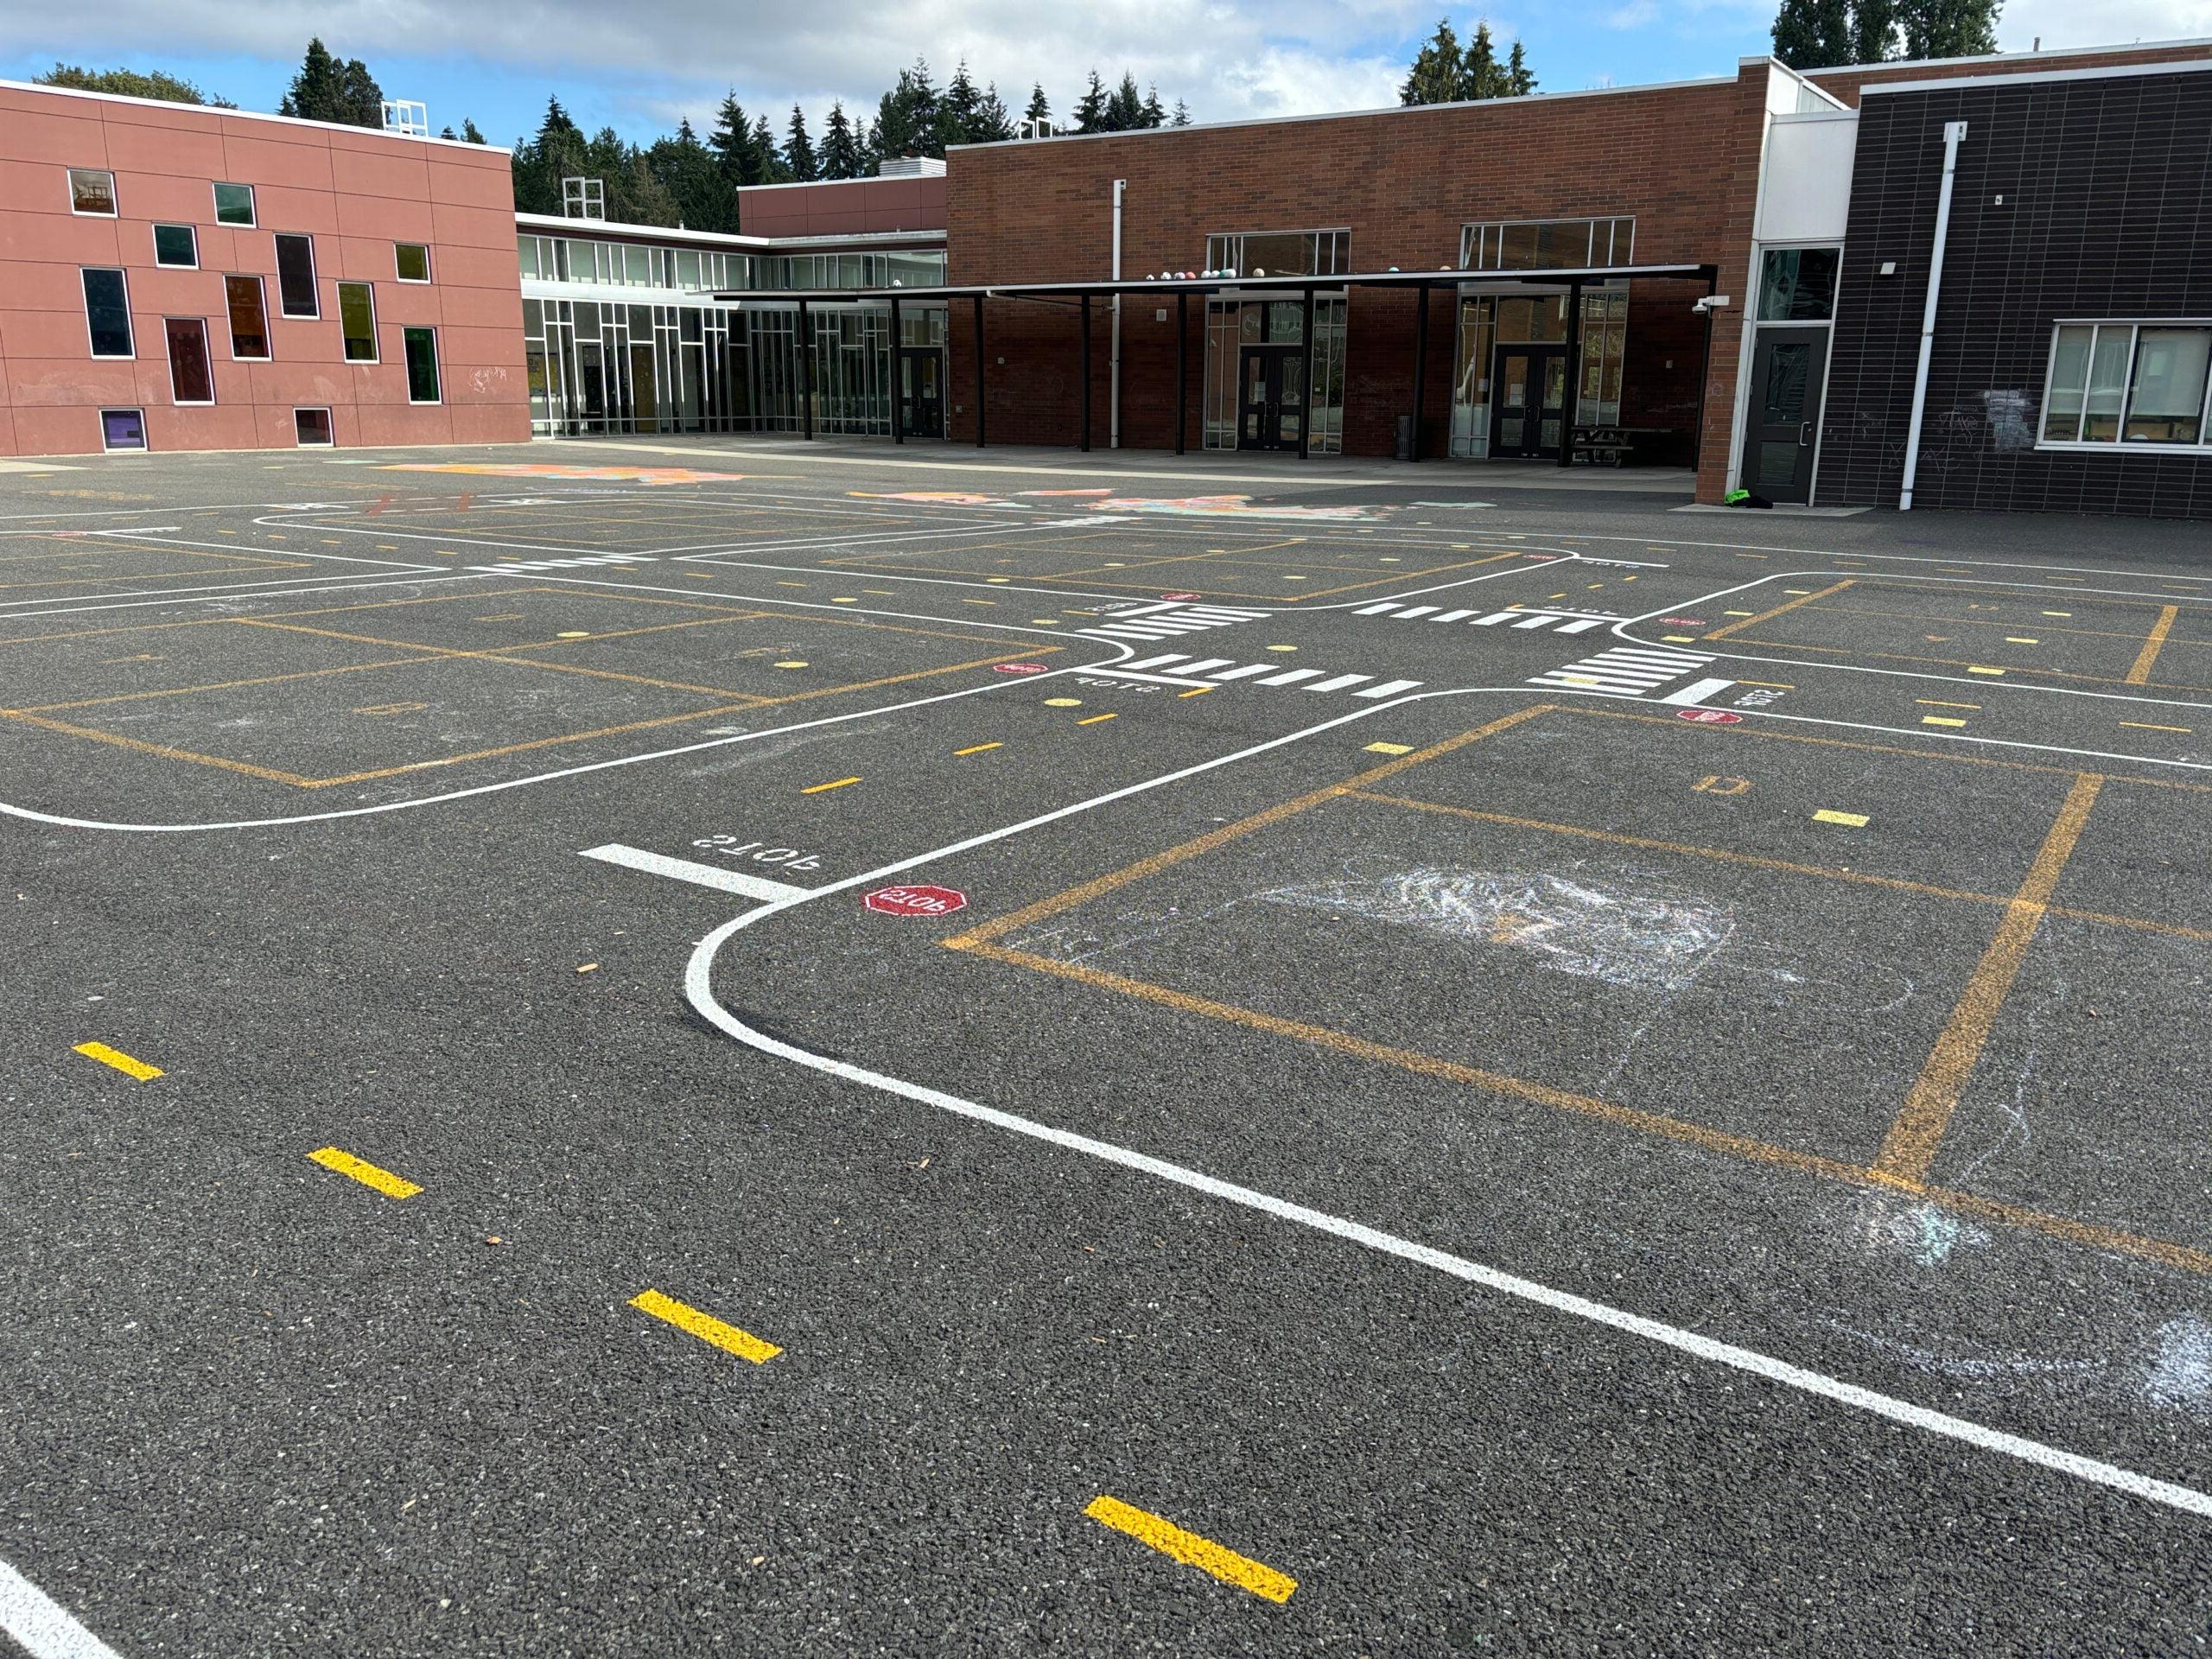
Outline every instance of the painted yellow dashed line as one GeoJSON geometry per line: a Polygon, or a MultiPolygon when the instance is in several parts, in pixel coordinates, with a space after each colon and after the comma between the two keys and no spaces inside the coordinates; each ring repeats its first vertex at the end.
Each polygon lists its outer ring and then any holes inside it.
{"type": "Polygon", "coordinates": [[[1929,715],[1922,717],[1922,723],[1925,725],[1950,728],[1962,728],[1967,723],[1964,719],[1952,716],[1929,715]]]}
{"type": "Polygon", "coordinates": [[[164,1075],[162,1069],[150,1065],[101,1042],[88,1041],[74,1046],[74,1052],[110,1066],[139,1081],[148,1081],[164,1075]]]}
{"type": "Polygon", "coordinates": [[[1179,698],[1187,698],[1205,694],[1215,689],[1211,686],[1201,686],[1179,694],[1179,698]]]}
{"type": "Polygon", "coordinates": [[[1155,1515],[1103,1494],[1093,1500],[1083,1511],[1087,1516],[1175,1560],[1193,1566],[1221,1580],[1279,1604],[1287,1602],[1298,1586],[1295,1579],[1155,1515]]]}
{"type": "Polygon", "coordinates": [[[361,1160],[334,1147],[327,1147],[307,1154],[311,1161],[368,1186],[393,1199],[404,1199],[420,1193],[422,1186],[382,1167],[361,1160]]]}
{"type": "Polygon", "coordinates": [[[2001,677],[2007,671],[2000,667],[1977,665],[1968,665],[1967,671],[1971,674],[1994,677],[2001,677]]]}
{"type": "Polygon", "coordinates": [[[1412,746],[1380,741],[1365,746],[1364,752],[1396,755],[1412,752],[1412,746]]]}
{"type": "Polygon", "coordinates": [[[1963,709],[1973,710],[1979,710],[1981,705],[1928,698],[1916,698],[1916,702],[1924,706],[1963,709]]]}
{"type": "Polygon", "coordinates": [[[2183,727],[2123,721],[2117,723],[2124,728],[2179,734],[2190,734],[2194,728],[2183,727]]]}
{"type": "Polygon", "coordinates": [[[629,1305],[753,1363],[762,1364],[783,1351],[780,1347],[654,1289],[648,1289],[632,1299],[629,1305]]]}
{"type": "Polygon", "coordinates": [[[1814,822],[1851,827],[1864,827],[1870,822],[1867,816],[1821,808],[1813,814],[1814,822]]]}
{"type": "Polygon", "coordinates": [[[830,791],[861,782],[861,776],[857,775],[803,788],[799,792],[807,795],[830,791]]]}
{"type": "Polygon", "coordinates": [[[2006,643],[2010,643],[2031,645],[2041,644],[2039,639],[2022,636],[2006,636],[2006,643]]]}
{"type": "Polygon", "coordinates": [[[1118,717],[1117,713],[1109,712],[1078,720],[1076,723],[1080,727],[1111,720],[1118,717]]]}
{"type": "Polygon", "coordinates": [[[954,752],[955,757],[963,757],[992,750],[1003,746],[1001,741],[991,741],[970,747],[954,752]]]}

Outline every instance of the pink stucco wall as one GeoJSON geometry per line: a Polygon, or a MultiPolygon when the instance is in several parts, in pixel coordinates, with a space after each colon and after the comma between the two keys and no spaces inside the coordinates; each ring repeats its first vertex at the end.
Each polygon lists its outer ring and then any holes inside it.
{"type": "Polygon", "coordinates": [[[292,448],[296,407],[329,407],[339,446],[526,442],[530,433],[509,156],[500,149],[146,101],[0,85],[0,455],[99,452],[102,408],[142,408],[151,450],[292,448]],[[116,266],[126,270],[136,359],[92,358],[80,270],[116,266]],[[213,405],[178,407],[172,397],[164,320],[205,318],[217,394],[213,405]],[[224,276],[258,275],[267,295],[271,361],[232,360],[224,276]],[[281,231],[313,236],[321,318],[281,316],[273,236],[281,231]],[[340,280],[373,283],[379,362],[344,360],[334,284],[340,280]],[[436,328],[442,402],[410,404],[400,331],[422,325],[436,328]],[[67,173],[73,167],[115,174],[117,218],[73,214],[67,173]],[[199,270],[156,265],[152,226],[192,224],[199,240],[199,270]],[[218,181],[254,186],[257,224],[251,229],[216,224],[213,186],[218,181]],[[395,241],[430,245],[431,283],[397,281],[395,241]]]}

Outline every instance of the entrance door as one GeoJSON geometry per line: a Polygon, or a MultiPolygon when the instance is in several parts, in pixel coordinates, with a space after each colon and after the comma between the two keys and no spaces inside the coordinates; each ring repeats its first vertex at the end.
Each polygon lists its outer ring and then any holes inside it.
{"type": "Polygon", "coordinates": [[[1818,418],[1828,343],[1828,329],[1761,327],[1754,358],[1746,454],[1742,469],[1744,486],[1773,501],[1802,504],[1809,502],[1816,447],[1818,418]]]}
{"type": "Polygon", "coordinates": [[[1305,416],[1305,355],[1298,346],[1246,346],[1242,350],[1238,448],[1271,450],[1296,449],[1300,444],[1305,416]]]}
{"type": "Polygon", "coordinates": [[[658,395],[653,346],[633,342],[630,347],[631,375],[634,403],[633,429],[639,433],[653,433],[658,430],[658,395]]]}
{"type": "Polygon", "coordinates": [[[1556,458],[1560,451],[1566,418],[1567,378],[1564,347],[1554,345],[1508,345],[1497,346],[1493,379],[1492,427],[1490,453],[1492,457],[1556,458]]]}
{"type": "Polygon", "coordinates": [[[899,416],[905,436],[936,439],[944,436],[944,353],[935,349],[902,349],[899,354],[899,416]]]}

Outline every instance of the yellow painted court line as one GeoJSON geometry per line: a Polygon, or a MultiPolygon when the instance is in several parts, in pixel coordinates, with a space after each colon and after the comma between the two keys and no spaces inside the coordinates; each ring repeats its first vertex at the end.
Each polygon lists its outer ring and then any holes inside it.
{"type": "Polygon", "coordinates": [[[2067,612],[2045,610],[2040,613],[2046,617],[2066,619],[2071,617],[2073,613],[2067,612]]]}
{"type": "Polygon", "coordinates": [[[1747,629],[1801,607],[1840,592],[1853,585],[1853,578],[1845,578],[1824,588],[1815,591],[1788,589],[1783,591],[1800,595],[1757,615],[1726,624],[1704,636],[1707,639],[1718,639],[1747,629]]]}
{"type": "Polygon", "coordinates": [[[1076,723],[1079,726],[1085,726],[1107,721],[1118,717],[1116,714],[1109,712],[1078,720],[1076,723]]]}
{"type": "Polygon", "coordinates": [[[963,757],[995,749],[1003,745],[1001,741],[993,741],[974,746],[954,752],[955,757],[963,757]]]}
{"type": "Polygon", "coordinates": [[[1381,741],[1364,746],[1364,752],[1396,755],[1411,753],[1413,746],[1381,741]]]}
{"type": "Polygon", "coordinates": [[[862,781],[861,777],[857,775],[816,785],[803,788],[799,792],[809,795],[840,788],[862,781]]]}
{"type": "Polygon", "coordinates": [[[108,1065],[140,1081],[148,1081],[164,1074],[161,1068],[147,1064],[107,1045],[96,1041],[89,1041],[74,1046],[74,1052],[108,1065]]]}
{"type": "Polygon", "coordinates": [[[365,1161],[334,1147],[327,1147],[307,1154],[311,1161],[367,1185],[392,1199],[406,1199],[423,1191],[421,1186],[379,1166],[365,1161]]]}
{"type": "Polygon", "coordinates": [[[1980,665],[1967,665],[1967,671],[1971,674],[1994,677],[2002,677],[2005,671],[2003,668],[1980,665]]]}
{"type": "Polygon", "coordinates": [[[1794,683],[1768,682],[1745,679],[1738,681],[1740,684],[1774,689],[1794,689],[1794,683]]]}
{"type": "Polygon", "coordinates": [[[2006,642],[2030,645],[2040,644],[2039,639],[2022,636],[2005,636],[2006,642]]]}
{"type": "Polygon", "coordinates": [[[1093,1500],[1083,1511],[1087,1516],[1178,1560],[1193,1566],[1221,1580],[1279,1604],[1287,1602],[1298,1582],[1284,1573],[1153,1514],[1103,1494],[1093,1500]]]}
{"type": "Polygon", "coordinates": [[[2154,624],[2139,656],[2125,679],[2125,683],[2146,684],[2153,665],[2178,614],[2177,607],[2170,605],[2163,607],[2158,621],[2154,624]]]}
{"type": "Polygon", "coordinates": [[[2119,721],[2120,727],[2171,733],[2185,734],[2190,733],[2193,728],[2182,727],[2154,724],[2125,721],[2119,721]]]}
{"type": "Polygon", "coordinates": [[[1923,716],[1921,723],[1925,725],[1951,728],[1962,728],[1967,723],[1962,718],[1936,715],[1923,716]]]}
{"type": "Polygon", "coordinates": [[[652,1288],[632,1299],[629,1305],[725,1351],[756,1364],[764,1363],[781,1352],[780,1347],[652,1288]]]}
{"type": "Polygon", "coordinates": [[[1740,610],[1727,610],[1723,614],[1733,617],[1749,617],[1754,615],[1754,612],[1740,610]]]}
{"type": "Polygon", "coordinates": [[[1962,702],[1926,698],[1916,698],[1916,702],[1925,706],[1966,709],[1971,710],[1979,710],[1981,706],[1962,702]]]}
{"type": "Polygon", "coordinates": [[[1695,638],[1692,636],[1676,635],[1668,635],[1662,637],[1664,641],[1671,643],[1695,643],[1695,638]]]}
{"type": "Polygon", "coordinates": [[[1886,1135],[1872,1168],[1877,1174],[1914,1187],[1925,1182],[1959,1099],[1976,1065],[2105,780],[2100,774],[2082,772],[2075,779],[2024,880],[2009,903],[1999,928],[1967,983],[1918,1078],[1886,1135]]]}
{"type": "Polygon", "coordinates": [[[1866,815],[1855,814],[1822,808],[1813,814],[1813,821],[1850,827],[1865,827],[1870,820],[1866,815]]]}
{"type": "Polygon", "coordinates": [[[1201,686],[1179,694],[1179,698],[1187,698],[1205,694],[1217,688],[1211,686],[1201,686]]]}

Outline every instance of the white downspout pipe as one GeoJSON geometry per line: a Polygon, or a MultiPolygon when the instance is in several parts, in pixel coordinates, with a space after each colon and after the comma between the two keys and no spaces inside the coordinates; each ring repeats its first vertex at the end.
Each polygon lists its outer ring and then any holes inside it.
{"type": "MultiPolygon", "coordinates": [[[[1119,448],[1120,428],[1122,296],[1116,292],[1111,299],[1111,333],[1109,352],[1109,448],[1119,448]]],[[[1116,180],[1113,181],[1111,279],[1118,283],[1122,277],[1123,203],[1126,181],[1116,180]]]]}
{"type": "Polygon", "coordinates": [[[1965,121],[1952,121],[1944,126],[1945,153],[1912,397],[1898,511],[1910,511],[1912,506],[1936,316],[1959,149],[1968,126],[1965,121]]]}

